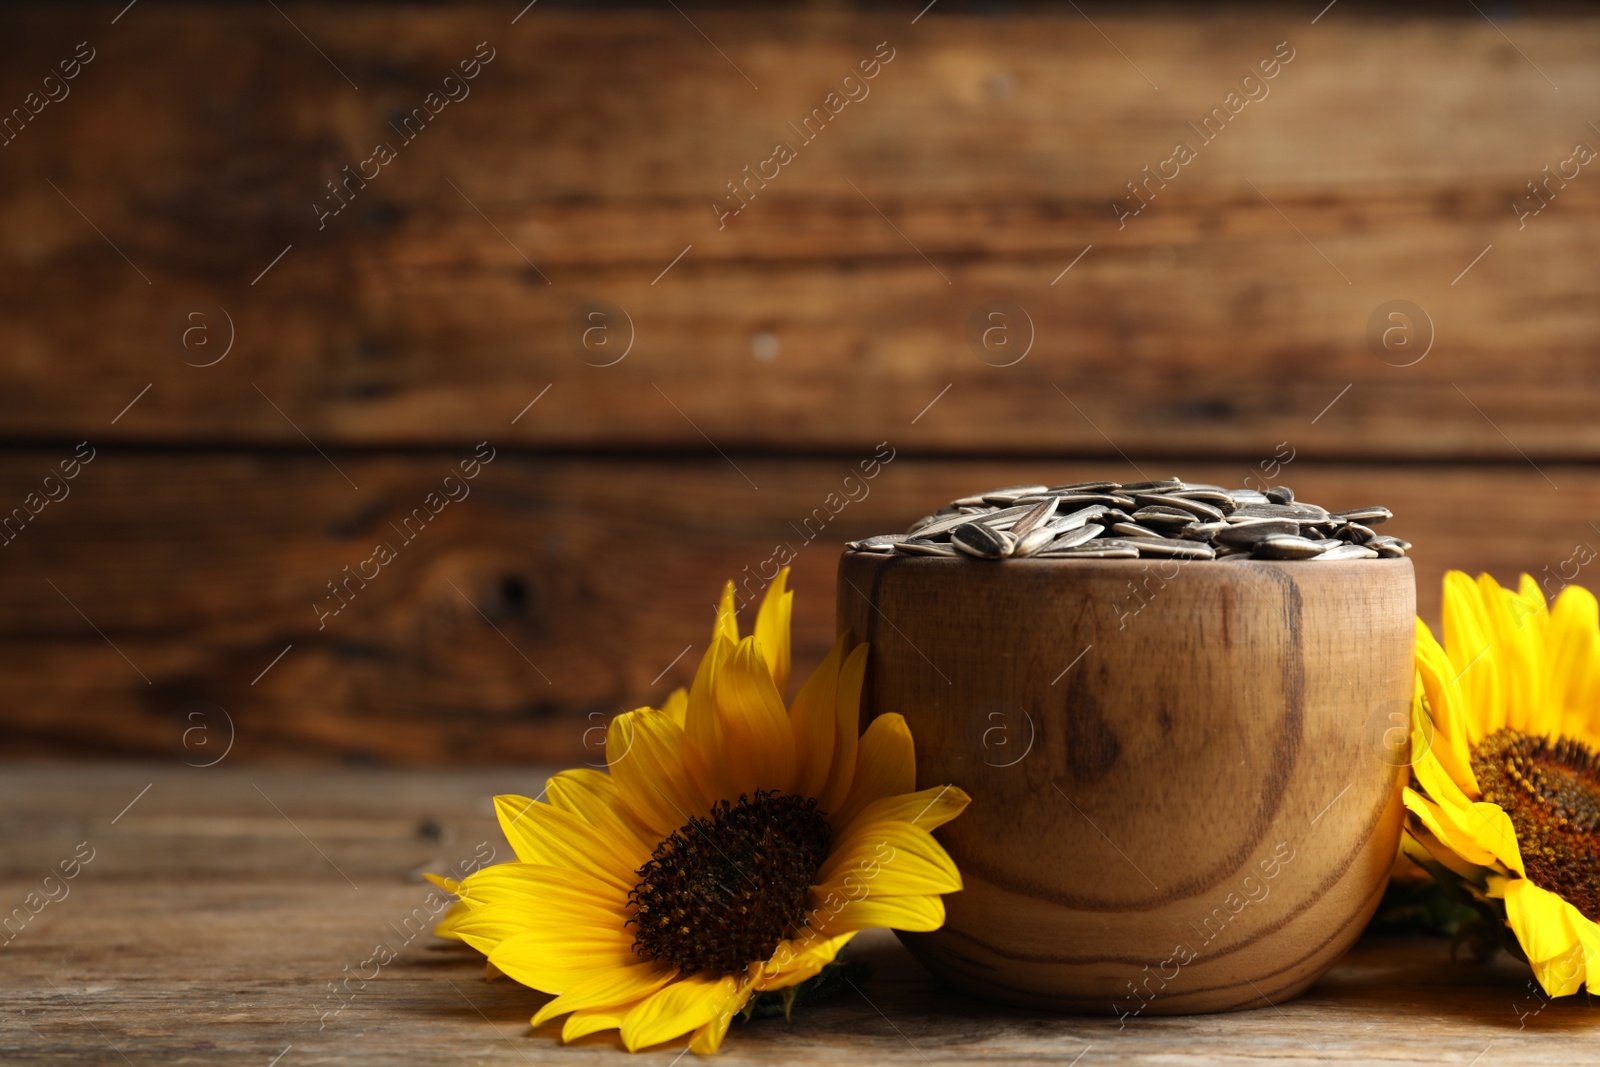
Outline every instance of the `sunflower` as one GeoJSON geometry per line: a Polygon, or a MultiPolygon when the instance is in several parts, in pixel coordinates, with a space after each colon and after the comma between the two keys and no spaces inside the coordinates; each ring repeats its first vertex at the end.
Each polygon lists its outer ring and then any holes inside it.
{"type": "Polygon", "coordinates": [[[620,714],[605,738],[608,770],[568,769],[550,778],[542,800],[497,796],[497,818],[518,860],[481,869],[461,881],[429,877],[460,898],[435,931],[485,953],[490,971],[556,996],[533,1015],[533,1026],[565,1014],[563,1040],[616,1028],[630,1052],[693,1032],[690,1049],[714,1053],[735,1016],[760,994],[781,990],[786,1011],[797,986],[819,975],[863,928],[933,931],[945,920],[941,895],[962,888],[957,868],[929,831],[960,814],[970,798],[950,785],[915,791],[912,736],[900,714],[881,714],[859,733],[859,701],[868,649],[845,633],[785,710],[782,697],[790,675],[790,600],[785,569],[768,589],[751,636],[739,637],[731,581],[723,592],[710,643],[688,692],[676,690],[659,710],[647,707],[620,714]]]}
{"type": "Polygon", "coordinates": [[[1600,678],[1600,628],[1595,597],[1586,590],[1568,585],[1548,609],[1539,586],[1525,574],[1517,591],[1501,588],[1491,577],[1452,572],[1444,580],[1443,647],[1419,620],[1416,638],[1416,685],[1412,716],[1412,780],[1404,795],[1408,814],[1407,854],[1485,915],[1496,933],[1515,935],[1510,947],[1527,959],[1543,989],[1552,996],[1568,995],[1586,984],[1591,993],[1600,992],[1600,678]]]}

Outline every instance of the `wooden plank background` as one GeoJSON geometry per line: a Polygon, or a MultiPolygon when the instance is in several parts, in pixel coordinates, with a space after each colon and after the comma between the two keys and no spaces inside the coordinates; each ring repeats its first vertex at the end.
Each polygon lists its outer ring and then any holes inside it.
{"type": "Polygon", "coordinates": [[[1277,479],[1330,506],[1386,502],[1417,549],[1420,611],[1432,618],[1446,566],[1586,581],[1598,529],[1600,178],[1550,179],[1581,143],[1599,146],[1600,19],[1583,11],[1400,14],[1338,4],[1183,11],[1092,8],[991,13],[844,8],[578,10],[514,4],[435,7],[174,5],[145,0],[132,9],[8,7],[0,40],[0,108],[19,106],[84,41],[94,57],[0,152],[0,517],[19,505],[85,440],[96,458],[0,550],[0,740],[14,753],[195,759],[195,701],[238,760],[339,759],[413,764],[597,758],[598,724],[690,677],[720,581],[795,546],[801,662],[814,660],[831,639],[833,564],[844,539],[898,528],[953,496],[996,483],[1173,474],[1236,485],[1293,450],[1277,479]],[[484,440],[497,458],[344,609],[319,629],[316,603],[484,440]],[[1288,55],[1266,87],[1124,226],[1111,206],[1202,119],[1274,52],[1288,55]],[[1020,363],[973,351],[968,320],[994,300],[1026,309],[1034,342],[1020,363]],[[874,52],[893,56],[810,144],[790,130],[874,52]],[[473,54],[493,57],[410,144],[390,129],[473,54]],[[810,543],[797,528],[864,461],[887,448],[895,459],[810,543]],[[723,229],[713,206],[782,139],[796,155],[723,229]],[[321,230],[315,204],[381,140],[401,147],[321,230]],[[1410,349],[1373,348],[1368,319],[1395,299],[1422,307],[1410,349]],[[600,302],[613,309],[605,346],[581,344],[582,316],[600,302]]]}

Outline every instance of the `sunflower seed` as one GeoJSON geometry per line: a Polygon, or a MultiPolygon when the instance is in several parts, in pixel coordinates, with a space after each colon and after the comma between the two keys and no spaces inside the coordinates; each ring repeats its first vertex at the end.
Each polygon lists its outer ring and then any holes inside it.
{"type": "Polygon", "coordinates": [[[1312,558],[1319,561],[1326,560],[1330,561],[1375,558],[1379,556],[1378,552],[1363,545],[1351,544],[1342,544],[1336,547],[1331,548],[1312,558]]]}
{"type": "Polygon", "coordinates": [[[875,535],[865,539],[848,543],[848,547],[858,551],[881,552],[892,552],[896,544],[905,540],[907,535],[890,534],[888,535],[875,535]]]}
{"type": "Polygon", "coordinates": [[[1393,517],[1393,513],[1388,508],[1381,506],[1371,506],[1371,507],[1351,509],[1332,513],[1333,518],[1351,522],[1357,522],[1369,525],[1379,524],[1393,517]]]}
{"type": "Polygon", "coordinates": [[[1104,527],[1094,524],[1087,524],[1059,535],[1043,551],[1053,551],[1062,550],[1084,544],[1100,536],[1104,531],[1104,527]]]}
{"type": "Polygon", "coordinates": [[[1173,494],[1159,494],[1141,493],[1136,496],[1137,503],[1147,507],[1154,506],[1187,512],[1197,519],[1204,521],[1222,521],[1226,515],[1224,511],[1207,503],[1190,497],[1173,494]]]}
{"type": "Polygon", "coordinates": [[[1102,544],[1099,540],[1080,547],[1062,550],[1052,550],[1039,554],[1038,558],[1077,559],[1137,559],[1140,555],[1138,549],[1130,545],[1118,545],[1102,544]]]}
{"type": "Polygon", "coordinates": [[[847,542],[848,550],[881,554],[896,553],[991,560],[1013,557],[1114,559],[1143,557],[1233,561],[1400,558],[1413,546],[1403,539],[1376,534],[1370,526],[1393,517],[1388,508],[1373,506],[1334,512],[1298,500],[1287,486],[1273,486],[1261,491],[1166,479],[1131,483],[1092,481],[1053,486],[1017,484],[963,497],[914,522],[905,534],[878,535],[847,542]]]}
{"type": "Polygon", "coordinates": [[[1232,511],[1238,504],[1227,491],[1217,487],[1189,484],[1185,489],[1166,494],[1171,497],[1204,502],[1226,513],[1232,511]]]}
{"type": "Polygon", "coordinates": [[[915,555],[940,556],[951,557],[959,555],[958,551],[953,545],[946,543],[909,540],[893,544],[893,549],[898,552],[915,555]]]}
{"type": "Polygon", "coordinates": [[[990,505],[1005,506],[1014,504],[1022,497],[1044,494],[1048,493],[1048,487],[1041,485],[1027,485],[1004,487],[990,491],[982,495],[983,502],[990,505]]]}
{"type": "Polygon", "coordinates": [[[1277,534],[1266,537],[1255,545],[1254,552],[1258,558],[1271,559],[1310,559],[1320,555],[1326,550],[1316,542],[1297,535],[1277,534]]]}
{"type": "Polygon", "coordinates": [[[1141,556],[1163,558],[1203,559],[1207,560],[1215,558],[1215,551],[1211,545],[1192,541],[1164,538],[1158,538],[1136,542],[1141,556]]]}
{"type": "Polygon", "coordinates": [[[970,522],[954,529],[951,533],[951,543],[959,551],[979,559],[1001,559],[1011,554],[1016,542],[1006,534],[982,522],[970,522]]]}
{"type": "Polygon", "coordinates": [[[1133,519],[1137,522],[1160,525],[1165,527],[1180,526],[1195,523],[1196,515],[1184,509],[1156,505],[1141,507],[1132,513],[1133,519]]]}
{"type": "Polygon", "coordinates": [[[1245,504],[1228,515],[1229,522],[1239,522],[1251,519],[1292,519],[1304,525],[1330,521],[1331,516],[1326,510],[1315,505],[1301,503],[1283,504],[1266,503],[1258,504],[1245,504]]]}
{"type": "Polygon", "coordinates": [[[1182,489],[1185,485],[1179,478],[1166,479],[1132,483],[1123,483],[1118,491],[1125,493],[1138,493],[1163,492],[1182,489]]]}
{"type": "Polygon", "coordinates": [[[1105,505],[1095,504],[1063,516],[1057,516],[1049,520],[1046,525],[1057,533],[1061,533],[1076,529],[1106,514],[1108,510],[1105,505]]]}
{"type": "Polygon", "coordinates": [[[1052,494],[1072,494],[1095,493],[1119,489],[1119,483],[1107,481],[1087,482],[1052,487],[1047,490],[1052,494]]]}
{"type": "Polygon", "coordinates": [[[1052,496],[1039,503],[1032,509],[1016,520],[1010,531],[1015,535],[1020,538],[1028,534],[1047,519],[1054,514],[1059,498],[1052,496]]]}
{"type": "Polygon", "coordinates": [[[1297,535],[1300,528],[1298,523],[1285,519],[1263,519],[1238,523],[1229,523],[1226,529],[1218,532],[1214,540],[1217,544],[1248,548],[1272,536],[1297,535]]]}
{"type": "Polygon", "coordinates": [[[1236,528],[1225,521],[1219,522],[1196,522],[1180,528],[1176,531],[1179,537],[1188,540],[1213,542],[1222,532],[1236,528]]]}

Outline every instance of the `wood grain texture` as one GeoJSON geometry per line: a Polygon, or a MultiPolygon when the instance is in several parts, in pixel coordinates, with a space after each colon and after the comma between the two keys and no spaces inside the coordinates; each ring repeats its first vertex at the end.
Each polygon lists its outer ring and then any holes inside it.
{"type": "Polygon", "coordinates": [[[291,8],[326,60],[271,8],[144,4],[111,29],[75,9],[13,8],[0,50],[0,100],[18,100],[82,38],[99,50],[72,88],[0,152],[0,306],[9,339],[0,367],[0,434],[14,441],[102,435],[124,440],[257,442],[385,445],[477,441],[481,421],[555,383],[550,397],[507,438],[540,447],[706,447],[700,431],[724,449],[865,448],[951,385],[937,411],[903,432],[905,447],[944,452],[1113,454],[1097,427],[1131,455],[1198,451],[1254,459],[1286,437],[1326,458],[1590,458],[1600,453],[1598,321],[1586,303],[1600,245],[1600,184],[1578,176],[1521,225],[1511,206],[1587,138],[1600,22],[1588,14],[1519,19],[1514,46],[1482,18],[1400,18],[1352,9],[1309,26],[1302,12],[1268,7],[1142,17],[1112,10],[998,18],[826,10],[700,11],[694,21],[732,60],[725,63],[677,12],[531,10],[514,28],[499,6],[291,8]],[[449,105],[321,230],[312,205],[482,40],[496,51],[463,100],[449,105]],[[895,59],[724,229],[711,206],[727,189],[885,40],[895,59]],[[1243,112],[1124,227],[1110,206],[1285,39],[1295,56],[1243,112]],[[1402,370],[1368,350],[1366,323],[1379,304],[1403,297],[1425,308],[1438,341],[1428,359],[1402,370]],[[1027,359],[1006,369],[980,362],[965,338],[971,312],[994,299],[1025,307],[1037,338],[1027,359]],[[626,310],[636,344],[615,367],[587,366],[569,341],[574,313],[599,298],[626,310]],[[214,347],[186,350],[178,342],[193,310],[204,312],[214,347]],[[200,370],[224,337],[223,308],[237,343],[223,363],[200,370]],[[113,430],[106,425],[146,383],[154,387],[113,430]],[[1055,405],[1054,382],[1094,421],[1055,405]]]}
{"type": "MultiPolygon", "coordinates": [[[[194,700],[221,706],[236,728],[234,757],[249,760],[331,759],[427,764],[505,760],[601,762],[602,727],[618,710],[658,701],[689,678],[704,648],[721,582],[738,577],[752,599],[780,545],[794,550],[796,665],[803,671],[820,661],[834,635],[834,565],[844,540],[898,529],[956,496],[1002,484],[1135,477],[1127,464],[933,461],[897,456],[871,481],[859,480],[861,457],[811,460],[719,459],[556,459],[503,452],[408,545],[395,529],[469,452],[416,456],[331,455],[358,490],[318,456],[160,454],[105,448],[0,554],[0,734],[8,751],[90,756],[132,752],[202,763],[218,750],[182,747],[194,700]],[[398,556],[320,631],[313,604],[329,604],[327,584],[371,556],[376,542],[395,542],[398,556]]],[[[1507,582],[1526,569],[1557,590],[1563,573],[1593,585],[1592,571],[1572,563],[1575,545],[1600,546],[1584,516],[1600,516],[1600,476],[1583,467],[1544,466],[1557,490],[1527,466],[1484,469],[1327,465],[1298,460],[1281,475],[1304,499],[1334,507],[1387,503],[1397,516],[1385,529],[1415,542],[1420,614],[1436,622],[1443,569],[1489,570],[1507,582]]],[[[32,451],[0,461],[0,499],[19,504],[71,449],[32,451]]],[[[1171,460],[1139,463],[1143,473],[1238,485],[1252,472],[1241,465],[1171,460]]]]}
{"type": "MultiPolygon", "coordinates": [[[[209,771],[134,766],[100,769],[5,766],[0,772],[0,812],[5,812],[0,903],[9,910],[37,890],[44,871],[87,839],[97,851],[64,898],[45,907],[0,952],[0,1056],[16,1065],[161,1065],[188,1062],[244,1067],[348,1064],[666,1064],[682,1044],[630,1057],[605,1035],[562,1048],[552,1026],[530,1031],[527,1020],[545,997],[503,980],[485,984],[480,958],[432,940],[396,933],[429,899],[414,869],[440,870],[471,855],[482,840],[504,849],[485,802],[494,790],[536,791],[538,773],[238,772],[226,764],[209,771]],[[358,969],[381,941],[400,953],[335,1016],[327,985],[358,969]],[[431,841],[396,832],[395,826],[437,825],[431,841]],[[263,792],[309,835],[326,860],[263,799],[263,792]],[[214,832],[220,818],[250,827],[224,839],[214,832]],[[150,790],[114,824],[111,820],[148,784],[150,790]],[[20,854],[9,846],[24,835],[30,842],[20,854]],[[347,823],[337,833],[317,819],[347,823]]],[[[1527,994],[1528,970],[1505,960],[1487,967],[1451,962],[1446,940],[1365,940],[1303,997],[1230,1015],[1127,1019],[1052,1015],[995,1006],[941,986],[888,935],[864,935],[855,951],[874,968],[869,982],[784,1021],[736,1024],[717,1062],[731,1065],[1065,1063],[1086,1050],[1082,1063],[1243,1066],[1337,1061],[1399,1067],[1420,1062],[1468,1063],[1492,1044],[1489,1055],[1536,1067],[1583,1062],[1592,1043],[1590,1009],[1580,1002],[1540,1005],[1527,994]]]]}
{"type": "Polygon", "coordinates": [[[941,976],[969,992],[1031,1007],[1131,1016],[1232,1010],[1301,993],[1351,945],[1376,907],[1398,846],[1407,758],[1387,732],[1406,719],[1413,682],[1414,586],[1409,560],[1314,563],[1165,563],[1153,584],[1133,595],[1152,568],[1147,561],[1021,560],[998,563],[849,552],[839,562],[838,621],[872,644],[862,715],[902,714],[916,739],[918,787],[952,783],[973,796],[972,808],[939,835],[964,873],[966,889],[948,903],[945,928],[905,940],[941,976]]]}

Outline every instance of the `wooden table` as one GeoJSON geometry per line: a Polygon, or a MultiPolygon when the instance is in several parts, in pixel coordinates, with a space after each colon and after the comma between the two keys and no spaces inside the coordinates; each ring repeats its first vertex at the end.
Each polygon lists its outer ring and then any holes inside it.
{"type": "MultiPolygon", "coordinates": [[[[0,949],[0,1060],[8,1064],[216,1064],[291,1067],[349,1063],[673,1064],[681,1042],[628,1058],[609,1034],[563,1047],[549,1028],[531,1032],[527,1020],[545,997],[502,980],[486,984],[480,957],[425,934],[407,939],[405,921],[428,897],[419,873],[460,864],[486,843],[502,858],[509,854],[493,823],[489,797],[496,792],[538,793],[543,774],[508,770],[456,773],[355,770],[292,772],[221,765],[208,769],[165,766],[10,766],[0,771],[0,906],[8,913],[41,888],[46,874],[75,853],[93,858],[0,949]],[[379,942],[401,951],[348,1001],[333,998],[328,985],[360,969],[379,942]]],[[[1304,998],[1231,1015],[1129,1020],[1045,1015],[986,1005],[945,991],[887,935],[859,938],[858,956],[872,965],[870,982],[785,1021],[734,1024],[722,1063],[1182,1063],[1566,1064],[1593,1061],[1595,1018],[1582,996],[1546,1006],[1529,994],[1527,972],[1506,960],[1490,966],[1452,963],[1443,940],[1367,938],[1304,998]]]]}

